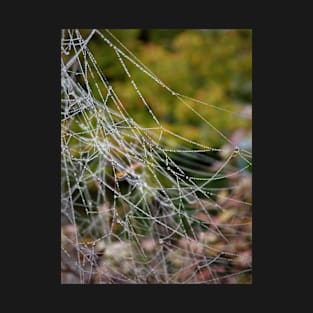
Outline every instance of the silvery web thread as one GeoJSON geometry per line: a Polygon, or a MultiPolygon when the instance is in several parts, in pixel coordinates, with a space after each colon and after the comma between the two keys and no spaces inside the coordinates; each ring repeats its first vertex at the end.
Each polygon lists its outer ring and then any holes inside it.
{"type": "MultiPolygon", "coordinates": [[[[184,177],[184,173],[175,163],[171,158],[167,156],[166,152],[179,152],[187,150],[164,149],[154,140],[145,133],[145,136],[141,136],[143,135],[142,131],[146,130],[135,123],[129,115],[128,115],[120,101],[110,85],[102,78],[104,77],[103,72],[99,77],[103,79],[103,83],[107,88],[108,92],[105,99],[102,98],[103,103],[105,110],[108,114],[108,119],[103,118],[105,115],[100,116],[96,110],[94,116],[96,116],[100,126],[95,131],[95,133],[92,138],[92,144],[97,147],[99,153],[107,162],[112,161],[114,173],[118,170],[119,172],[124,171],[130,166],[132,162],[127,165],[123,160],[119,160],[117,156],[108,154],[109,149],[117,149],[114,145],[112,146],[108,141],[104,144],[108,151],[104,152],[98,141],[98,132],[104,129],[112,130],[112,136],[114,133],[114,139],[119,143],[119,147],[123,147],[124,152],[128,153],[127,159],[130,160],[145,162],[141,157],[142,154],[148,155],[154,161],[151,165],[158,164],[158,160],[164,161],[162,158],[165,154],[165,162],[168,166],[169,162],[175,170],[171,169],[171,167],[167,166],[166,170],[170,170],[172,175],[176,176],[176,181],[173,181],[173,185],[178,187],[171,187],[174,191],[176,188],[179,192],[179,197],[183,197],[186,198],[192,196],[194,197],[193,201],[198,201],[202,203],[194,194],[194,188],[198,191],[203,191],[205,187],[206,184],[214,179],[219,179],[218,175],[222,168],[222,167],[210,178],[186,177],[189,181],[189,185],[186,186],[186,181],[181,178],[184,177]],[[136,149],[128,144],[123,138],[119,132],[123,132],[127,128],[133,130],[132,134],[132,138],[142,143],[146,142],[144,138],[148,137],[163,155],[158,154],[157,151],[153,149],[150,142],[150,150],[146,148],[144,143],[144,151],[137,150],[141,148],[136,146],[136,149]],[[118,112],[110,110],[105,105],[110,96],[116,104],[118,112]],[[202,180],[206,181],[203,185],[199,187],[193,183],[193,180],[202,180]],[[114,117],[122,118],[118,123],[114,122],[114,117]],[[125,121],[128,126],[122,126],[125,121]],[[181,183],[183,183],[185,187],[181,187],[181,183]],[[122,125],[120,127],[116,124],[122,125]]],[[[90,67],[88,64],[86,55],[91,56],[82,38],[81,38],[78,33],[76,38],[72,39],[71,44],[74,48],[76,53],[75,44],[75,40],[78,42],[77,46],[84,46],[82,52],[84,55],[84,65],[80,64],[81,69],[81,73],[84,73],[84,77],[87,77],[86,73],[89,68],[90,71],[90,67]]],[[[84,107],[86,104],[87,99],[87,108],[100,106],[93,98],[88,87],[88,80],[86,80],[86,84],[88,91],[87,95],[84,90],[80,90],[78,99],[78,103],[81,104],[83,99],[84,107]]],[[[168,131],[163,128],[142,96],[133,80],[131,82],[149,112],[160,128],[161,131],[168,131]]],[[[130,74],[125,65],[121,57],[121,53],[125,58],[125,54],[109,41],[105,40],[115,51],[120,62],[129,78],[130,74]]],[[[159,184],[159,188],[155,189],[149,188],[145,182],[140,180],[134,184],[129,178],[128,180],[129,183],[134,185],[139,184],[139,190],[143,187],[147,188],[148,192],[153,193],[159,189],[165,191],[160,182],[159,184]]],[[[75,161],[86,170],[86,164],[96,157],[100,157],[97,153],[91,155],[84,159],[76,159],[71,161],[75,161]]],[[[140,211],[138,205],[134,204],[118,192],[118,179],[117,181],[117,189],[113,191],[117,197],[124,199],[129,205],[131,207],[140,211]]],[[[162,167],[152,167],[146,161],[146,165],[150,171],[153,168],[155,172],[156,170],[166,176],[167,174],[162,167]]],[[[90,200],[83,203],[88,214],[95,213],[90,210],[91,205],[90,200]]],[[[225,251],[220,251],[214,259],[213,259],[215,263],[218,259],[222,259],[222,255],[226,255],[225,251]]],[[[172,91],[163,83],[159,80],[156,80],[159,84],[170,91],[174,96],[178,96],[178,94],[172,91]]],[[[173,203],[171,198],[167,196],[167,200],[171,203],[171,208],[177,213],[177,208],[173,203]]],[[[196,144],[188,139],[170,132],[172,135],[191,143],[196,144]]],[[[109,187],[105,181],[105,176],[101,178],[97,177],[97,178],[104,186],[109,187]]],[[[198,151],[208,151],[212,148],[199,144],[197,145],[204,149],[198,151]]],[[[173,233],[177,233],[181,236],[185,236],[187,235],[178,231],[168,227],[173,233]]],[[[110,239],[110,233],[105,235],[94,241],[99,241],[102,237],[110,239]]],[[[80,106],[77,112],[83,113],[86,108],[80,106]]],[[[148,217],[157,223],[159,221],[154,217],[148,214],[148,217]]],[[[138,235],[129,229],[127,230],[137,239],[138,235]]],[[[112,210],[114,215],[116,213],[115,206],[115,199],[112,210]]],[[[94,59],[91,59],[91,62],[96,69],[97,67],[94,59]]],[[[79,89],[75,83],[69,80],[72,85],[76,87],[72,89],[79,89]]],[[[233,154],[244,153],[235,149],[234,149],[233,154]]],[[[96,177],[95,173],[90,171],[90,177],[96,177]]],[[[81,198],[92,199],[88,194],[81,198]]],[[[137,63],[134,64],[141,70],[144,69],[137,63]]],[[[81,251],[80,245],[76,242],[77,249],[81,251]]],[[[85,116],[85,121],[88,126],[88,117],[85,116]]],[[[209,194],[203,192],[203,194],[207,199],[209,194]]],[[[144,192],[141,200],[145,200],[145,193],[144,192]]],[[[223,166],[225,167],[228,163],[228,158],[223,166]]],[[[88,188],[84,188],[83,192],[88,192],[88,188]]],[[[160,242],[163,243],[164,239],[160,238],[160,242]]],[[[71,134],[74,136],[78,136],[81,134],[71,134]]],[[[154,79],[156,76],[148,75],[154,79]]],[[[179,209],[179,214],[181,214],[181,206],[179,209]]],[[[192,220],[192,217],[187,216],[188,219],[192,220]]],[[[74,170],[74,177],[76,173],[77,169],[74,170]]],[[[83,136],[80,140],[86,140],[83,136]]],[[[82,190],[78,188],[81,195],[82,190]]],[[[72,215],[75,216],[73,208],[72,215]]],[[[206,212],[204,207],[202,207],[203,211],[206,212]]],[[[151,73],[151,71],[146,71],[146,73],[151,73]]],[[[208,264],[213,262],[211,259],[208,264]]],[[[188,151],[192,153],[197,151],[188,151]]],[[[246,159],[247,155],[242,157],[246,159]]],[[[90,129],[92,129],[91,125],[89,124],[90,129]]],[[[83,269],[79,270],[84,273],[83,269]]],[[[152,171],[152,175],[156,174],[152,171]]],[[[106,190],[102,189],[102,193],[106,190]]],[[[229,159],[233,156],[232,153],[229,159]]],[[[212,124],[206,123],[210,126],[212,124]]],[[[130,134],[125,134],[124,136],[129,135],[130,134]]],[[[75,185],[72,189],[77,187],[75,185]]],[[[99,70],[97,70],[98,74],[99,74],[99,70]]],[[[119,222],[123,222],[120,219],[119,222]]],[[[85,281],[82,278],[81,281],[85,281]]],[[[90,132],[91,136],[92,132],[90,132]]],[[[103,195],[104,199],[105,195],[103,195]]],[[[161,252],[162,248],[160,248],[161,252]]],[[[79,260],[78,265],[79,267],[79,260]]]]}

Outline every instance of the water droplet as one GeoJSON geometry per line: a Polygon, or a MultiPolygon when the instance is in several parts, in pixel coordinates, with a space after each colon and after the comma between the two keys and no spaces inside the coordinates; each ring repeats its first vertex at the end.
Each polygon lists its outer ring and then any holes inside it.
{"type": "Polygon", "coordinates": [[[159,239],[159,243],[162,245],[164,243],[163,239],[159,239]]]}
{"type": "Polygon", "coordinates": [[[167,170],[170,170],[170,167],[167,167],[167,170]]]}
{"type": "Polygon", "coordinates": [[[187,177],[186,175],[186,179],[189,179],[188,175],[187,177]]]}

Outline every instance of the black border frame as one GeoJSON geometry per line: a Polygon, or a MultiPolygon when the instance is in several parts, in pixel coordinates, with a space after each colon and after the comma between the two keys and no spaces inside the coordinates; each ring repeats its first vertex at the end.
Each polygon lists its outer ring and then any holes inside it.
{"type": "Polygon", "coordinates": [[[188,304],[194,310],[198,302],[208,308],[215,302],[217,306],[239,309],[258,291],[270,298],[277,297],[276,292],[270,293],[268,289],[287,279],[285,260],[288,256],[278,255],[281,251],[287,253],[291,243],[285,237],[289,230],[286,214],[282,200],[289,200],[287,182],[281,180],[288,168],[289,160],[278,158],[277,154],[295,145],[286,134],[287,124],[285,117],[288,112],[287,104],[299,99],[292,92],[288,75],[283,77],[290,60],[286,53],[290,47],[289,40],[282,50],[278,49],[289,36],[276,18],[282,13],[278,8],[272,8],[259,19],[257,9],[251,10],[250,6],[240,7],[237,3],[221,4],[220,8],[213,7],[211,3],[206,6],[190,3],[185,6],[181,3],[172,9],[169,4],[154,3],[146,7],[145,11],[131,3],[112,8],[112,4],[106,4],[102,10],[93,9],[90,15],[83,8],[80,14],[73,11],[73,3],[68,9],[64,3],[61,8],[56,7],[58,14],[47,19],[36,12],[37,19],[33,27],[10,29],[6,47],[10,47],[10,56],[14,58],[14,67],[9,69],[13,74],[8,80],[13,81],[5,93],[14,98],[13,110],[8,119],[10,136],[4,140],[5,153],[10,155],[8,162],[14,163],[14,169],[9,173],[8,192],[5,196],[9,201],[7,208],[13,211],[12,220],[7,220],[9,227],[14,227],[14,231],[10,230],[10,243],[15,243],[9,255],[9,269],[18,272],[15,279],[9,278],[10,285],[33,284],[46,295],[58,298],[62,291],[65,300],[70,304],[75,303],[89,308],[90,302],[97,302],[101,294],[110,306],[113,295],[117,297],[117,304],[134,304],[137,309],[148,294],[154,299],[153,308],[164,307],[165,303],[182,304],[187,308],[188,304]],[[70,27],[89,28],[93,27],[126,28],[253,28],[253,194],[253,285],[189,286],[177,285],[125,286],[119,285],[83,286],[61,285],[59,277],[59,239],[57,235],[59,231],[59,166],[60,162],[59,125],[60,112],[58,108],[60,87],[59,45],[60,29],[70,27]],[[16,133],[12,129],[12,123],[21,127],[16,133]],[[11,45],[17,42],[16,51],[11,45]],[[278,191],[278,184],[283,191],[278,191]],[[174,297],[174,290],[179,295],[174,297]],[[280,225],[287,229],[281,230],[280,225]],[[62,11],[64,16],[59,16],[62,11]]]}

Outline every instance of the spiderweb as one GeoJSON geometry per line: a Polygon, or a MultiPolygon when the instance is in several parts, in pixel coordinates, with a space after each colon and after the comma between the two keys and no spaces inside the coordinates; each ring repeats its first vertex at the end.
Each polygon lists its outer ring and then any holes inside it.
{"type": "Polygon", "coordinates": [[[244,111],[233,111],[186,96],[167,85],[146,66],[119,40],[108,30],[94,30],[83,33],[79,30],[62,30],[61,43],[61,266],[61,283],[96,284],[225,284],[251,282],[252,261],[251,250],[252,229],[251,208],[251,170],[252,162],[251,147],[246,147],[235,138],[229,138],[198,110],[198,106],[243,120],[252,118],[244,111]],[[168,106],[175,105],[188,111],[201,125],[205,140],[189,139],[158,116],[157,109],[145,94],[145,88],[137,82],[138,75],[142,75],[171,96],[173,100],[168,106]],[[110,82],[111,73],[107,73],[105,62],[107,53],[113,53],[124,80],[128,82],[137,97],[137,108],[146,114],[146,126],[136,121],[134,112],[119,86],[110,82]],[[224,143],[221,147],[210,146],[210,134],[217,134],[224,143]],[[96,56],[93,52],[94,40],[103,47],[103,54],[96,56]]]}

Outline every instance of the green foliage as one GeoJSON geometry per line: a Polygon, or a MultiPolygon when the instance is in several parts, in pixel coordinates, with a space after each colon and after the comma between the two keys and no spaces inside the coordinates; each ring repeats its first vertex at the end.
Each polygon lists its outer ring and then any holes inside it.
{"type": "MultiPolygon", "coordinates": [[[[133,29],[115,29],[110,31],[118,38],[150,69],[167,85],[176,91],[218,107],[236,112],[240,112],[242,105],[251,104],[252,97],[251,88],[251,76],[252,56],[251,41],[252,31],[247,29],[233,30],[179,30],[151,29],[147,30],[133,29]]],[[[168,129],[192,140],[200,140],[207,145],[219,147],[224,143],[221,137],[214,131],[203,132],[203,123],[199,121],[199,117],[154,81],[128,61],[126,59],[125,63],[138,87],[156,115],[168,129]]],[[[142,126],[156,126],[155,122],[147,112],[125,73],[113,50],[103,44],[103,40],[99,38],[90,42],[90,48],[98,62],[100,68],[104,70],[105,74],[121,99],[126,109],[131,113],[133,118],[142,126]]],[[[193,108],[213,125],[229,137],[234,130],[240,127],[250,131],[251,125],[250,121],[246,122],[229,114],[209,106],[188,101],[193,108]]],[[[103,85],[99,81],[99,86],[103,85]]]]}
{"type": "MultiPolygon", "coordinates": [[[[250,150],[251,119],[241,116],[250,112],[252,97],[252,71],[251,30],[149,29],[112,29],[112,33],[133,53],[132,59],[143,62],[157,77],[179,95],[175,96],[157,83],[127,59],[122,58],[132,77],[128,77],[114,50],[96,33],[88,44],[88,50],[83,49],[78,55],[79,61],[66,71],[71,79],[63,81],[61,98],[62,102],[62,212],[70,224],[62,227],[63,250],[67,252],[66,261],[71,253],[76,265],[80,262],[85,273],[90,273],[90,277],[84,278],[80,267],[78,272],[66,266],[64,272],[75,273],[80,282],[119,282],[114,278],[146,283],[195,281],[214,283],[217,275],[221,277],[220,283],[249,283],[251,260],[251,217],[249,207],[251,203],[251,168],[244,170],[251,157],[245,149],[250,150]],[[130,81],[133,80],[163,127],[159,128],[130,81]],[[244,157],[246,152],[249,160],[237,157],[239,153],[231,154],[237,144],[241,149],[244,157]],[[86,95],[91,96],[105,105],[94,105],[94,101],[83,101],[86,95]],[[249,268],[243,276],[234,277],[230,274],[249,268]],[[114,94],[118,95],[119,100],[108,93],[107,84],[112,85],[114,94]],[[88,263],[91,255],[98,258],[88,271],[88,263]],[[203,147],[207,146],[222,149],[204,149],[209,151],[196,151],[200,148],[196,143],[203,147]],[[226,243],[223,233],[232,241],[226,243]],[[96,267],[91,280],[91,272],[96,263],[96,267]],[[226,257],[224,250],[231,253],[226,257]],[[122,106],[116,105],[120,99],[122,106]]],[[[82,37],[73,35],[72,41],[68,41],[61,59],[65,65],[76,53],[82,43],[74,44],[82,37]]],[[[92,30],[79,30],[83,38],[87,38],[92,30]]]]}

